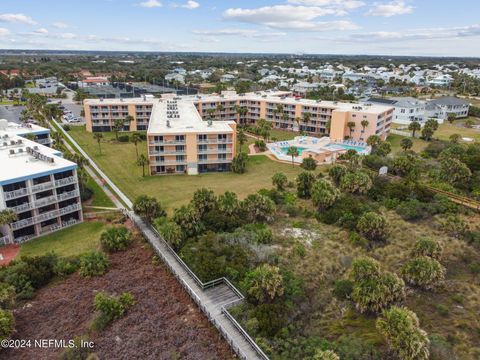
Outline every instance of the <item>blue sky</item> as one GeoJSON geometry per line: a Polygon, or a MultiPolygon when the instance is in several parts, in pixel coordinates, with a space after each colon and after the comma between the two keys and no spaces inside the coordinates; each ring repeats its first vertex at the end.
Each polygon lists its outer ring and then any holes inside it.
{"type": "Polygon", "coordinates": [[[444,1],[434,0],[250,0],[17,0],[0,0],[0,48],[21,49],[133,50],[156,51],[259,52],[288,53],[412,55],[458,56],[480,56],[480,2],[469,0],[444,1]]]}

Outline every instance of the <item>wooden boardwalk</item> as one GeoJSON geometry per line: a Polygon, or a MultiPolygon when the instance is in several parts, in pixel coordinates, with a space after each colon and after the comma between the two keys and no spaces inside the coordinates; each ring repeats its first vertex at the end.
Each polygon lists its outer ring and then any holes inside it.
{"type": "Polygon", "coordinates": [[[244,297],[225,277],[204,283],[195,275],[158,233],[155,229],[144,222],[141,218],[128,208],[132,208],[132,202],[108,177],[78,144],[61,126],[56,120],[52,119],[63,134],[89,162],[89,164],[96,172],[86,166],[87,170],[98,184],[102,184],[100,177],[109,185],[110,189],[104,187],[105,192],[111,195],[112,200],[117,207],[124,212],[142,233],[147,241],[151,244],[158,255],[204,313],[212,324],[216,327],[240,359],[249,360],[269,360],[256,343],[227,310],[231,307],[240,304],[244,301],[244,297]],[[118,199],[119,199],[125,204],[126,209],[118,199]]]}
{"type": "Polygon", "coordinates": [[[233,349],[240,359],[251,359],[268,360],[268,358],[258,346],[255,342],[229,313],[228,308],[243,302],[244,298],[242,294],[225,278],[217,279],[203,284],[198,278],[153,228],[148,225],[137,215],[131,211],[125,211],[126,215],[132,220],[154,248],[157,254],[161,257],[163,261],[208,318],[217,328],[233,349]]]}

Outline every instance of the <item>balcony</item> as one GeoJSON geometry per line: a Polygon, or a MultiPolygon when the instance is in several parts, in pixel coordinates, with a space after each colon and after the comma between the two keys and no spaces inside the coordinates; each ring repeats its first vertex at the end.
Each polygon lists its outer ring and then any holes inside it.
{"type": "Polygon", "coordinates": [[[25,203],[14,207],[8,208],[11,210],[17,213],[17,214],[19,213],[33,209],[35,207],[30,203],[25,203]]]}
{"type": "Polygon", "coordinates": [[[62,215],[76,211],[81,210],[81,206],[79,203],[75,203],[75,204],[70,205],[66,207],[59,209],[59,214],[62,215]]]}
{"type": "Polygon", "coordinates": [[[154,161],[152,165],[184,165],[187,163],[186,159],[182,161],[170,160],[158,161],[154,161]]]}
{"type": "Polygon", "coordinates": [[[226,143],[232,143],[232,139],[197,139],[198,143],[205,144],[226,143]]]}
{"type": "Polygon", "coordinates": [[[10,236],[7,235],[7,236],[0,237],[0,245],[7,245],[12,243],[12,241],[10,237],[10,236]]]}
{"type": "Polygon", "coordinates": [[[60,201],[61,201],[72,198],[77,197],[79,196],[79,192],[76,190],[72,190],[74,191],[65,192],[61,194],[57,195],[57,200],[60,201]]]}
{"type": "Polygon", "coordinates": [[[47,182],[32,186],[31,189],[32,193],[34,193],[48,190],[53,189],[54,185],[53,182],[49,181],[50,182],[47,182]]]}
{"type": "Polygon", "coordinates": [[[73,176],[68,177],[63,179],[60,179],[55,181],[55,187],[65,186],[66,185],[73,184],[77,182],[77,178],[73,176]]]}
{"type": "Polygon", "coordinates": [[[11,225],[12,230],[16,230],[34,224],[34,218],[28,218],[26,219],[25,219],[11,223],[10,227],[11,225]]]}
{"type": "Polygon", "coordinates": [[[5,199],[8,200],[27,195],[28,192],[26,188],[21,188],[23,189],[13,190],[15,191],[5,192],[4,195],[5,199]]]}
{"type": "Polygon", "coordinates": [[[149,141],[150,146],[151,145],[162,145],[166,144],[177,145],[182,145],[186,143],[186,141],[184,140],[162,140],[164,141],[156,140],[149,141]]]}
{"type": "Polygon", "coordinates": [[[52,204],[57,202],[57,197],[54,195],[53,195],[34,201],[35,207],[40,207],[52,204]]]}
{"type": "Polygon", "coordinates": [[[231,153],[232,151],[231,147],[226,149],[205,149],[207,150],[200,149],[199,148],[198,153],[203,154],[210,154],[227,153],[231,153]]]}
{"type": "Polygon", "coordinates": [[[54,231],[59,229],[62,227],[61,225],[57,223],[58,224],[52,224],[41,228],[39,235],[43,235],[54,231]]]}
{"type": "Polygon", "coordinates": [[[174,150],[167,150],[163,151],[152,151],[148,154],[152,156],[159,155],[183,155],[185,154],[185,150],[180,151],[174,150]]]}
{"type": "Polygon", "coordinates": [[[207,159],[205,160],[198,160],[198,163],[201,164],[214,164],[225,163],[229,163],[233,160],[231,159],[207,159]]]}

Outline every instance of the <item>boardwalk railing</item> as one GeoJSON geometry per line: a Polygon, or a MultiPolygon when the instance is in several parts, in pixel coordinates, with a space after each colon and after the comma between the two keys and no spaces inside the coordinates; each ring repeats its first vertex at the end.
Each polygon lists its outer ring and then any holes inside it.
{"type": "MultiPolygon", "coordinates": [[[[145,226],[150,230],[166,249],[175,260],[181,266],[202,290],[204,290],[221,285],[226,285],[235,293],[238,298],[222,306],[220,310],[223,314],[255,351],[260,359],[265,360],[269,360],[268,357],[257,344],[230,313],[228,309],[244,302],[244,296],[228,279],[224,277],[212,280],[204,283],[198,277],[188,266],[163,238],[154,227],[144,221],[139,219],[133,212],[125,210],[124,213],[136,226],[142,233],[147,240],[149,237],[145,230],[145,226]]],[[[166,264],[170,271],[189,294],[198,306],[205,314],[209,320],[219,331],[235,352],[241,359],[249,360],[247,356],[236,344],[234,340],[220,322],[219,323],[203,303],[198,295],[177,272],[173,267],[163,252],[152,243],[151,243],[162,260],[166,264]]]]}

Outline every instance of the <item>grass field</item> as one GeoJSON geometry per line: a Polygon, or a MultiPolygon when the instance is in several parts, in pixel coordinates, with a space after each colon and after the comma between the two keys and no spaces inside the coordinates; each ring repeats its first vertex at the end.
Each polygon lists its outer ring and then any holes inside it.
{"type": "MultiPolygon", "coordinates": [[[[465,123],[466,119],[465,119],[455,121],[453,124],[446,122],[440,125],[438,130],[435,132],[434,137],[438,138],[442,140],[449,140],[449,137],[453,134],[458,134],[464,137],[472,138],[476,140],[476,141],[480,141],[480,130],[477,129],[467,128],[462,125],[465,123]]],[[[471,117],[478,125],[480,122],[478,119],[471,117]]]]}
{"type": "Polygon", "coordinates": [[[93,196],[91,201],[88,205],[92,206],[105,207],[115,207],[114,203],[113,203],[100,186],[89,176],[88,179],[87,183],[87,187],[93,190],[93,196]]]}
{"type": "MultiPolygon", "coordinates": [[[[391,144],[392,148],[392,153],[404,152],[403,151],[401,147],[401,140],[405,138],[405,137],[400,135],[394,134],[390,134],[388,137],[387,141],[391,144]]],[[[429,143],[425,141],[420,139],[409,138],[413,141],[413,145],[412,149],[416,152],[421,152],[428,144],[429,143]]]]}
{"type": "MultiPolygon", "coordinates": [[[[236,192],[241,198],[258,190],[265,187],[271,187],[271,176],[278,171],[282,171],[293,180],[294,176],[302,170],[298,167],[294,167],[286,164],[274,162],[264,156],[250,157],[246,174],[222,173],[203,174],[196,176],[181,175],[167,176],[148,176],[142,179],[142,169],[135,164],[136,157],[134,145],[127,143],[118,143],[113,141],[115,135],[111,133],[104,133],[104,140],[101,144],[101,154],[92,134],[86,132],[84,127],[72,127],[69,133],[79,144],[97,163],[102,169],[125,193],[131,199],[143,194],[148,194],[157,198],[170,210],[187,203],[196,189],[203,187],[209,188],[218,193],[222,193],[228,190],[236,192]]],[[[146,143],[138,143],[139,154],[146,154],[146,143]]]]}
{"type": "Polygon", "coordinates": [[[79,255],[88,251],[99,248],[99,241],[100,235],[105,228],[105,224],[101,222],[83,222],[83,223],[75,225],[25,243],[21,247],[20,256],[24,255],[29,256],[36,256],[45,254],[54,250],[56,254],[63,257],[79,255]]]}

